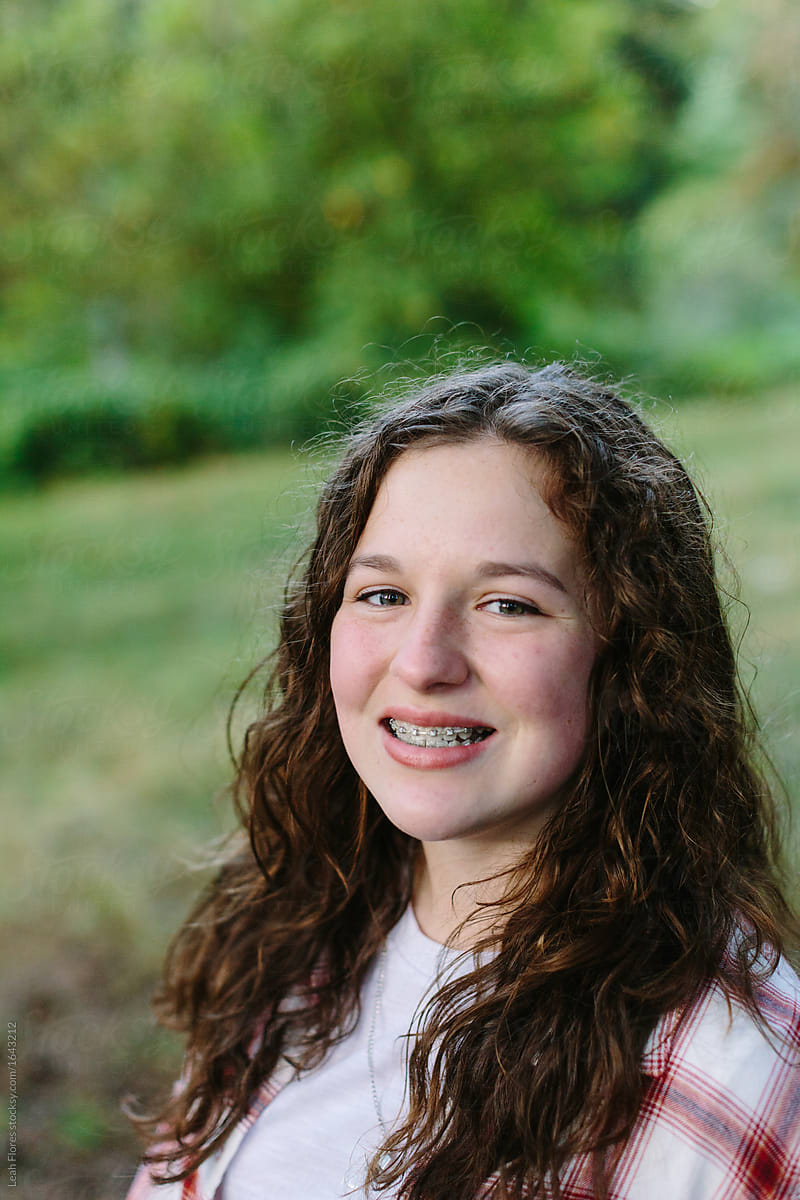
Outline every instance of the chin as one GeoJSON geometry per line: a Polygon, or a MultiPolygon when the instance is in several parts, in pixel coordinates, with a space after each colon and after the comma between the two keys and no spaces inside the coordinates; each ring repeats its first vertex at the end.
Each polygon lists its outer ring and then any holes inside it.
{"type": "Polygon", "coordinates": [[[395,800],[384,805],[376,798],[378,803],[388,820],[403,833],[421,842],[438,843],[488,835],[496,828],[494,821],[464,820],[464,813],[447,813],[443,805],[432,802],[429,798],[418,803],[400,806],[395,800]]]}
{"type": "Polygon", "coordinates": [[[411,838],[425,842],[437,842],[465,836],[469,831],[463,829],[463,823],[446,819],[429,804],[422,806],[398,806],[396,800],[383,805],[379,797],[374,798],[390,823],[411,838]]]}

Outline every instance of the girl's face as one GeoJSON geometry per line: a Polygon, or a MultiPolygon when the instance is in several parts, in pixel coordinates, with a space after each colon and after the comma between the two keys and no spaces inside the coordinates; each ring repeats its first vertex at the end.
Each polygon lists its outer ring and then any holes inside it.
{"type": "Polygon", "coordinates": [[[490,854],[529,843],[560,798],[584,751],[587,728],[587,686],[597,647],[586,609],[577,549],[563,523],[554,516],[540,495],[546,467],[535,454],[493,438],[406,451],[386,474],[349,566],[343,599],[331,630],[331,683],[342,739],[356,770],[389,819],[403,831],[425,843],[467,839],[490,854]]]}

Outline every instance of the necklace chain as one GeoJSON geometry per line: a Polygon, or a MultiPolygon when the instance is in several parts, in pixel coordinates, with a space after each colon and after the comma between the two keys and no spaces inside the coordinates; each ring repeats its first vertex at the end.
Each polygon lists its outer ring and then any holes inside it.
{"type": "Polygon", "coordinates": [[[385,941],[379,953],[375,1000],[367,1042],[367,1057],[373,1103],[380,1127],[385,1137],[387,1133],[387,1127],[384,1120],[378,1093],[374,1062],[374,1047],[377,1024],[381,1010],[386,968],[387,950],[385,941]]]}

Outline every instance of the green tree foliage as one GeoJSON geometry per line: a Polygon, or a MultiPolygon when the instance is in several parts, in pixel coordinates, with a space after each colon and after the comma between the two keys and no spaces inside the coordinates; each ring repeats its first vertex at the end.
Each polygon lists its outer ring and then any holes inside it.
{"type": "Polygon", "coordinates": [[[1,223],[8,263],[4,280],[4,356],[45,355],[60,363],[137,352],[210,358],[235,350],[320,338],[332,344],[403,340],[438,315],[534,340],[547,332],[548,299],[566,290],[588,301],[628,279],[626,256],[601,230],[635,214],[660,185],[669,166],[663,136],[686,91],[674,42],[681,13],[617,0],[457,0],[412,0],[401,6],[382,0],[245,0],[223,7],[209,0],[74,0],[18,6],[6,19],[1,69],[8,127],[2,154],[6,191],[1,223]]]}
{"type": "Polygon", "coordinates": [[[639,333],[653,357],[671,362],[673,374],[683,376],[688,386],[724,385],[737,390],[757,388],[800,371],[800,80],[800,9],[793,0],[773,0],[758,6],[747,0],[731,0],[704,15],[702,32],[707,49],[696,68],[693,90],[674,131],[674,144],[683,169],[644,211],[636,232],[643,301],[639,333]]]}
{"type": "MultiPolygon", "coordinates": [[[[169,461],[187,429],[186,451],[303,434],[320,422],[332,383],[352,377],[345,404],[358,392],[357,377],[389,359],[422,355],[435,332],[546,354],[597,350],[617,369],[660,370],[672,360],[665,318],[686,286],[678,267],[686,246],[697,245],[691,205],[675,187],[683,178],[704,180],[704,130],[696,85],[714,70],[714,9],[704,15],[691,0],[381,0],[39,0],[12,1],[1,16],[0,77],[6,120],[0,139],[0,166],[6,186],[0,198],[0,457],[19,472],[40,474],[88,460],[104,461],[104,413],[113,412],[125,463],[169,461]]],[[[736,147],[712,155],[711,179],[727,170],[736,147]]],[[[724,96],[717,125],[730,143],[724,96]]]]}

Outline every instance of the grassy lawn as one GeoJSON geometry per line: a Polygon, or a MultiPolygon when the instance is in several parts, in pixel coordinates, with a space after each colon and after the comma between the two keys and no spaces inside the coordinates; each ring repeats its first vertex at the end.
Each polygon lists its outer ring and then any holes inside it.
{"type": "MultiPolygon", "coordinates": [[[[759,713],[768,750],[788,788],[796,812],[800,803],[800,638],[797,601],[800,590],[800,474],[797,469],[796,447],[800,442],[800,403],[796,392],[785,391],[749,401],[695,402],[657,420],[670,442],[688,462],[715,511],[718,540],[735,571],[721,562],[721,577],[745,603],[731,605],[730,617],[733,630],[743,637],[740,658],[741,674],[759,713]]],[[[795,860],[800,862],[800,843],[795,839],[795,860]]]]}
{"type": "Polygon", "coordinates": [[[6,852],[3,898],[5,972],[3,1008],[20,1025],[20,1174],[26,1198],[119,1198],[139,1150],[118,1110],[121,1094],[174,1073],[177,1047],[151,1027],[148,999],[168,937],[200,885],[187,866],[203,843],[232,824],[219,792],[229,775],[224,720],[235,687],[273,640],[274,612],[297,540],[295,526],[312,502],[307,468],[289,453],[208,462],[183,471],[63,484],[37,495],[6,497],[0,507],[0,538],[6,582],[0,625],[6,670],[0,700],[6,852]]]}
{"type": "MultiPolygon", "coordinates": [[[[6,669],[0,697],[7,884],[2,902],[6,926],[4,1008],[20,1024],[20,1173],[26,1198],[80,1197],[113,1200],[123,1195],[137,1146],[117,1112],[120,1094],[134,1087],[141,1091],[174,1071],[176,1046],[151,1028],[146,1004],[168,936],[199,886],[187,867],[203,843],[231,827],[227,803],[219,794],[229,772],[224,733],[225,717],[234,687],[272,642],[275,611],[288,565],[302,544],[295,524],[308,525],[313,472],[299,455],[286,453],[217,460],[161,474],[59,484],[42,493],[5,497],[0,506],[0,535],[4,580],[0,628],[6,669]]],[[[771,750],[794,798],[800,796],[800,631],[795,612],[800,576],[798,539],[800,410],[795,396],[780,393],[749,401],[695,401],[674,413],[662,403],[650,415],[692,464],[719,517],[718,531],[741,576],[741,593],[753,613],[743,644],[743,670],[764,719],[771,750]]],[[[734,625],[744,629],[744,609],[734,606],[734,625]]]]}

